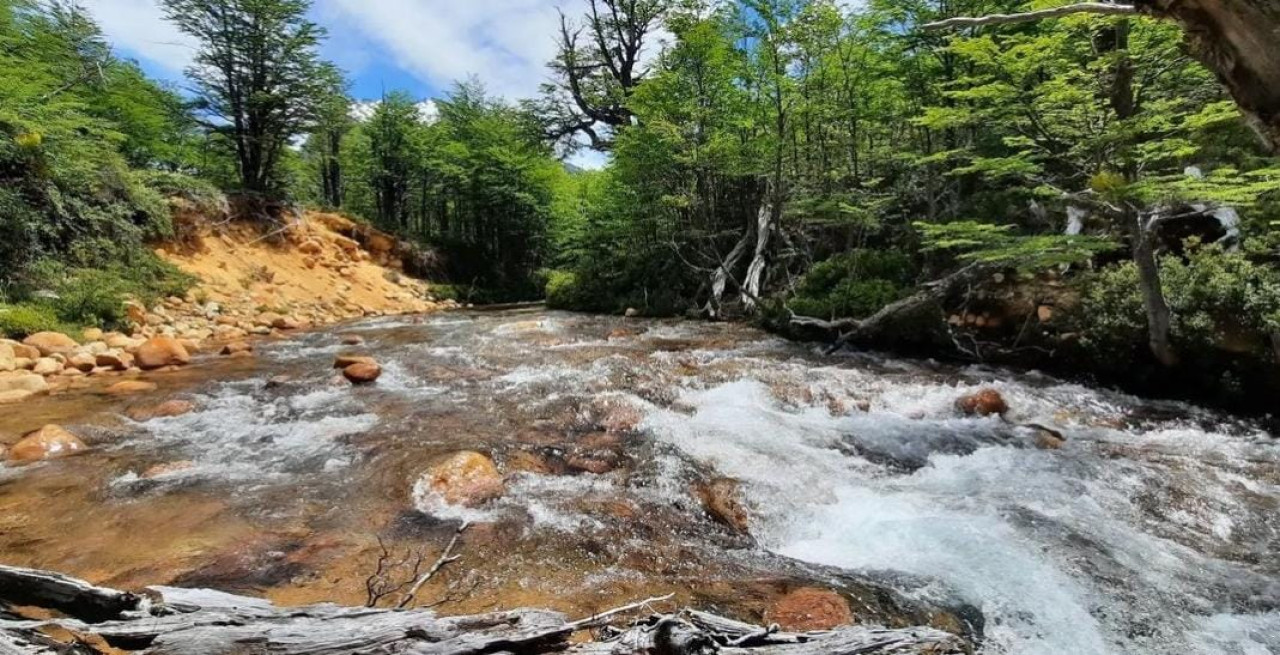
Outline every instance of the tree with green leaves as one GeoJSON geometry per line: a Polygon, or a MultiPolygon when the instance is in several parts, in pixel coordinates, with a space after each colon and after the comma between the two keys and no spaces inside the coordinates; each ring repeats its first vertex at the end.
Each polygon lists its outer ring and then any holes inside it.
{"type": "Polygon", "coordinates": [[[318,102],[332,89],[331,78],[317,52],[325,31],[306,18],[310,0],[162,0],[168,18],[199,42],[193,65],[187,72],[195,85],[202,125],[213,133],[223,136],[233,149],[241,191],[253,194],[277,194],[284,191],[279,166],[285,149],[292,140],[306,133],[316,120],[318,102]]]}

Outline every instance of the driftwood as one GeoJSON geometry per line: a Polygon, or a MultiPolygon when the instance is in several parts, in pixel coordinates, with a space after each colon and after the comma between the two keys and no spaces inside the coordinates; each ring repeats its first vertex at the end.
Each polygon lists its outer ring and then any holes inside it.
{"type": "Polygon", "coordinates": [[[903,325],[918,319],[932,320],[936,317],[938,326],[945,325],[945,317],[940,304],[958,291],[973,285],[992,270],[992,265],[972,263],[939,280],[923,285],[912,295],[886,306],[868,318],[827,321],[810,317],[793,316],[790,321],[791,327],[801,331],[821,333],[826,339],[834,342],[833,349],[847,344],[874,343],[892,339],[892,335],[900,332],[903,325]]]}
{"type": "Polygon", "coordinates": [[[112,652],[142,652],[160,655],[230,655],[267,653],[285,655],[411,654],[416,655],[538,655],[546,653],[574,653],[580,655],[697,655],[713,653],[728,655],[795,655],[912,654],[947,655],[968,652],[960,637],[929,628],[895,630],[854,626],[828,632],[781,633],[776,626],[760,627],[702,612],[654,615],[623,629],[611,627],[621,616],[670,600],[670,596],[639,602],[572,622],[558,612],[525,609],[474,616],[440,617],[428,609],[379,609],[319,605],[292,609],[278,608],[268,601],[209,590],[153,587],[144,596],[98,587],[59,574],[0,566],[0,606],[34,605],[66,614],[66,618],[38,619],[5,618],[19,615],[0,612],[0,655],[29,655],[51,653],[104,653],[92,644],[108,644],[112,652]],[[70,644],[55,641],[46,630],[53,626],[75,635],[90,635],[94,638],[70,644]],[[573,634],[592,629],[598,630],[599,640],[573,646],[568,641],[573,634]]]}

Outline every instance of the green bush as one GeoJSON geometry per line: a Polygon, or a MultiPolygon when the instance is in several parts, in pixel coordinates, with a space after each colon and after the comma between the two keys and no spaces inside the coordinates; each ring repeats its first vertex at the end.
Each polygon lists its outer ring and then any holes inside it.
{"type": "Polygon", "coordinates": [[[553,270],[545,272],[546,280],[545,292],[547,305],[552,308],[563,309],[574,309],[583,305],[582,290],[577,274],[570,271],[553,270]]]}
{"type": "MultiPolygon", "coordinates": [[[[1251,334],[1257,349],[1269,348],[1264,337],[1280,330],[1280,272],[1269,266],[1256,262],[1243,252],[1225,252],[1215,247],[1190,249],[1186,259],[1170,256],[1162,258],[1160,265],[1162,287],[1172,314],[1171,337],[1180,348],[1197,350],[1221,348],[1228,338],[1251,334]]],[[[1073,320],[1082,334],[1082,344],[1102,354],[1129,352],[1147,342],[1146,316],[1140,293],[1136,268],[1132,261],[1104,268],[1083,281],[1081,308],[1073,320]]]]}
{"type": "Polygon", "coordinates": [[[61,322],[52,307],[34,304],[19,304],[15,305],[0,305],[0,333],[9,338],[20,339],[35,333],[45,331],[70,331],[70,328],[61,322]]]}
{"type": "Polygon", "coordinates": [[[815,265],[802,279],[788,305],[796,314],[823,318],[846,317],[864,317],[909,294],[915,275],[915,269],[910,259],[900,252],[860,249],[836,256],[815,265]]]}

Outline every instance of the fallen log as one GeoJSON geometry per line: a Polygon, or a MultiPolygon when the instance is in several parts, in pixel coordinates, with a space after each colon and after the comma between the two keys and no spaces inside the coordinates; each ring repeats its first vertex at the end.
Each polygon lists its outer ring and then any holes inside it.
{"type": "Polygon", "coordinates": [[[972,286],[993,270],[993,266],[980,263],[972,263],[938,280],[921,285],[915,293],[884,307],[873,315],[864,319],[843,319],[831,321],[802,316],[793,316],[790,320],[791,328],[804,332],[820,332],[833,343],[833,349],[850,344],[876,344],[891,340],[911,331],[902,328],[919,320],[934,324],[940,329],[945,325],[945,313],[942,308],[944,300],[963,289],[972,286]]]}
{"type": "Polygon", "coordinates": [[[611,626],[623,616],[671,600],[670,596],[635,603],[572,622],[558,612],[524,609],[473,616],[440,617],[431,609],[389,609],[319,605],[297,608],[278,608],[268,601],[210,590],[151,587],[145,596],[104,588],[58,574],[0,566],[0,607],[39,606],[68,615],[64,618],[20,619],[16,613],[0,613],[0,655],[143,652],[159,655],[229,655],[245,653],[271,653],[275,655],[335,655],[382,654],[457,655],[573,653],[580,655],[705,655],[795,655],[912,654],[947,655],[967,652],[962,638],[930,628],[899,630],[853,626],[830,632],[781,633],[776,626],[760,627],[699,611],[653,615],[622,629],[611,626]],[[73,635],[92,635],[94,640],[62,645],[52,639],[51,626],[73,635]],[[593,628],[602,636],[593,643],[570,645],[570,636],[593,628]]]}

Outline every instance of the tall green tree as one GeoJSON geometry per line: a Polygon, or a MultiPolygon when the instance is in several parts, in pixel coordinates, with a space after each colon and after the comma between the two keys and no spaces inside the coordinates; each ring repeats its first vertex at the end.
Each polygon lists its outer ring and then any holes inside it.
{"type": "Polygon", "coordinates": [[[200,43],[188,75],[195,84],[202,121],[208,130],[225,137],[234,154],[242,191],[257,194],[277,194],[283,190],[279,166],[285,148],[291,140],[305,133],[316,120],[318,103],[331,88],[329,76],[317,53],[325,32],[306,18],[310,0],[162,0],[168,18],[200,43]]]}

